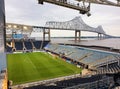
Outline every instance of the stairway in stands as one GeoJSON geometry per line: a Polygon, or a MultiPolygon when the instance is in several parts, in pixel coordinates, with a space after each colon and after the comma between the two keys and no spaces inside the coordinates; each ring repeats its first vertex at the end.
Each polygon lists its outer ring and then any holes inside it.
{"type": "Polygon", "coordinates": [[[120,65],[118,65],[115,63],[113,64],[111,64],[107,66],[101,67],[98,68],[97,71],[98,74],[106,74],[107,73],[112,74],[120,72],[120,65]]]}
{"type": "Polygon", "coordinates": [[[96,68],[96,73],[99,74],[115,74],[120,72],[120,56],[118,56],[120,55],[114,56],[115,60],[118,60],[112,63],[107,62],[109,63],[106,63],[106,65],[100,66],[96,68]]]}

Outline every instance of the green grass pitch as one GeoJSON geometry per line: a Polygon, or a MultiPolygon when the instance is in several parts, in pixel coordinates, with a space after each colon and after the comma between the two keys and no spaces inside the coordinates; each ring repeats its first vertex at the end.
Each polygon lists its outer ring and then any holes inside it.
{"type": "Polygon", "coordinates": [[[54,58],[50,55],[42,52],[38,52],[34,53],[25,53],[9,54],[7,56],[7,63],[8,67],[7,65],[8,71],[8,79],[13,81],[13,85],[26,83],[29,82],[37,81],[42,80],[54,78],[64,76],[71,75],[76,73],[80,73],[81,69],[77,68],[77,67],[62,60],[57,58],[54,58]]]}

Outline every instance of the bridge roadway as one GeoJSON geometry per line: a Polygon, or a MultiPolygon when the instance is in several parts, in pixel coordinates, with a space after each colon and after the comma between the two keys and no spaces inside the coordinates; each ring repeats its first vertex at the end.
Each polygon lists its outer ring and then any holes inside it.
{"type": "Polygon", "coordinates": [[[50,40],[50,30],[62,30],[60,31],[64,30],[68,30],[75,31],[75,42],[78,42],[76,41],[80,42],[81,32],[82,31],[86,31],[91,32],[98,33],[98,38],[101,39],[101,38],[106,36],[110,36],[111,35],[107,35],[103,29],[102,26],[99,26],[96,28],[89,26],[86,24],[84,22],[81,17],[75,17],[75,18],[69,21],[62,22],[50,21],[46,22],[45,26],[44,27],[40,26],[31,26],[19,24],[7,23],[6,27],[6,31],[9,30],[13,29],[12,30],[12,32],[15,32],[11,34],[16,34],[18,30],[19,31],[20,31],[24,33],[24,32],[31,33],[34,29],[34,31],[38,30],[37,31],[39,30],[43,32],[43,40],[45,40],[45,36],[48,35],[48,40],[50,40]]]}
{"type": "MultiPolygon", "coordinates": [[[[102,27],[103,26],[99,26],[96,28],[89,26],[86,24],[84,22],[81,17],[75,17],[75,18],[69,21],[62,22],[50,21],[46,22],[45,27],[34,26],[33,28],[42,29],[40,28],[47,29],[47,32],[44,32],[44,37],[46,33],[47,34],[48,34],[49,37],[50,37],[50,30],[70,30],[75,31],[75,42],[78,42],[76,41],[80,42],[81,31],[86,31],[91,32],[98,33],[98,38],[100,39],[104,36],[110,36],[106,34],[102,27]]],[[[51,39],[49,38],[47,38],[49,39],[51,39]]]]}

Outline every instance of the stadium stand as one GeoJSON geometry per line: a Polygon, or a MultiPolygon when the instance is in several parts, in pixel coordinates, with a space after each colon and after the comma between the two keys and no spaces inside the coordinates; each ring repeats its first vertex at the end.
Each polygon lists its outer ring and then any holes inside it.
{"type": "Polygon", "coordinates": [[[23,41],[15,41],[15,46],[16,50],[23,50],[23,41]]]}
{"type": "Polygon", "coordinates": [[[72,79],[59,81],[53,84],[47,85],[41,85],[29,87],[27,88],[27,87],[23,89],[107,89],[108,89],[110,82],[108,81],[112,80],[111,76],[109,79],[108,77],[104,75],[93,75],[94,76],[82,78],[82,77],[72,79]],[[104,76],[104,80],[103,77],[103,76],[104,76]]]}
{"type": "Polygon", "coordinates": [[[98,50],[98,51],[87,48],[80,47],[74,46],[68,46],[56,44],[49,44],[49,46],[45,47],[45,50],[49,51],[53,53],[55,53],[61,56],[65,56],[64,59],[66,56],[66,60],[68,57],[68,59],[72,59],[74,61],[79,63],[77,64],[81,63],[89,66],[90,68],[91,66],[94,67],[101,66],[101,64],[106,63],[112,63],[117,61],[118,63],[118,60],[114,57],[119,54],[110,53],[103,51],[98,50]]]}
{"type": "MultiPolygon", "coordinates": [[[[42,49],[46,46],[48,45],[49,41],[43,41],[45,42],[41,41],[37,41],[28,39],[29,40],[23,40],[25,41],[21,40],[14,40],[15,46],[15,50],[13,51],[19,51],[32,50],[37,50],[35,49],[39,50],[42,49]]],[[[8,52],[12,52],[13,48],[14,47],[9,46],[10,42],[11,41],[7,41],[8,46],[7,44],[6,47],[6,51],[8,52]]]]}
{"type": "Polygon", "coordinates": [[[111,74],[120,72],[120,64],[119,66],[117,62],[113,63],[99,67],[97,68],[98,72],[97,70],[98,74],[102,74],[109,73],[111,74]]]}
{"type": "Polygon", "coordinates": [[[36,49],[40,49],[42,41],[33,41],[34,46],[36,49]]]}
{"type": "MultiPolygon", "coordinates": [[[[104,79],[102,78],[103,79],[97,78],[97,80],[96,81],[87,83],[80,84],[70,87],[64,88],[67,89],[108,89],[110,82],[108,81],[111,81],[111,78],[105,77],[104,79]]],[[[92,78],[94,79],[93,76],[92,78]]],[[[88,78],[88,80],[89,80],[89,79],[88,78]]]]}
{"type": "Polygon", "coordinates": [[[33,48],[32,44],[30,40],[26,40],[28,41],[24,41],[25,47],[27,50],[32,50],[33,48]]]}
{"type": "Polygon", "coordinates": [[[12,47],[6,46],[7,51],[6,49],[7,52],[12,52],[12,47]]]}
{"type": "Polygon", "coordinates": [[[6,45],[6,52],[12,52],[12,46],[10,45],[11,43],[9,40],[6,45]]]}
{"type": "Polygon", "coordinates": [[[79,62],[87,63],[85,64],[90,63],[91,63],[100,59],[102,59],[110,55],[110,54],[105,53],[97,51],[92,51],[91,54],[86,57],[82,60],[79,62]],[[93,60],[90,60],[91,59],[93,60]]]}
{"type": "Polygon", "coordinates": [[[65,80],[54,82],[56,83],[51,82],[51,84],[37,85],[35,85],[24,88],[22,89],[108,89],[110,86],[110,82],[115,80],[113,76],[106,76],[112,74],[116,74],[120,73],[120,55],[116,53],[108,52],[97,50],[95,50],[87,48],[75,46],[68,46],[64,45],[54,44],[49,43],[49,41],[42,41],[28,40],[24,40],[24,45],[23,45],[22,41],[15,41],[15,44],[16,50],[23,50],[23,47],[25,46],[26,49],[29,50],[33,49],[34,47],[39,50],[44,48],[47,51],[57,55],[60,57],[65,59],[66,61],[67,62],[76,64],[74,65],[79,65],[83,68],[87,68],[89,69],[93,68],[93,70],[94,74],[87,75],[86,77],[82,77],[65,80]],[[88,67],[83,66],[85,65],[88,65],[88,67]]]}
{"type": "Polygon", "coordinates": [[[42,48],[46,47],[50,41],[43,41],[43,45],[42,48]]]}
{"type": "Polygon", "coordinates": [[[42,49],[50,42],[48,41],[32,41],[33,44],[36,49],[42,49]]]}

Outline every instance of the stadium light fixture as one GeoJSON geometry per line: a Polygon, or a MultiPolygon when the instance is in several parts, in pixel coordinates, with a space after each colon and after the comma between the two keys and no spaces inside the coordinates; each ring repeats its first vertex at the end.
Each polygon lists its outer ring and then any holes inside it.
{"type": "Polygon", "coordinates": [[[22,28],[25,30],[29,29],[25,26],[22,28]]]}
{"type": "Polygon", "coordinates": [[[8,28],[11,28],[13,26],[9,25],[8,24],[8,28]]]}
{"type": "Polygon", "coordinates": [[[16,29],[18,27],[15,25],[12,27],[16,29]]]}

